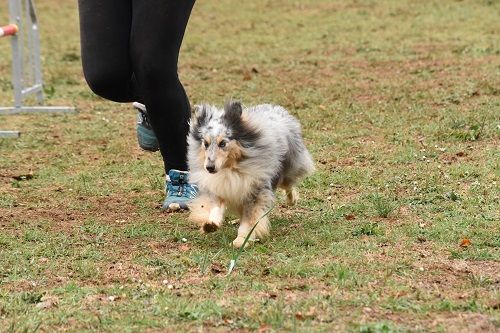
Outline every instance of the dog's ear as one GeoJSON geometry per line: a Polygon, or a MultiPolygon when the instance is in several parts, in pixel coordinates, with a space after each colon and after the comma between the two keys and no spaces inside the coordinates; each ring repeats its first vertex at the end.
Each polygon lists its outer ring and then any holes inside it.
{"type": "Polygon", "coordinates": [[[232,101],[227,102],[224,107],[225,114],[230,118],[240,118],[243,110],[242,104],[238,101],[235,101],[231,100],[232,101]]]}
{"type": "Polygon", "coordinates": [[[208,105],[206,104],[202,104],[200,105],[194,105],[193,110],[195,122],[196,123],[199,125],[203,124],[206,121],[208,113],[208,105]]]}
{"type": "Polygon", "coordinates": [[[193,106],[193,113],[196,118],[198,118],[200,117],[202,113],[206,112],[206,106],[204,104],[200,105],[201,104],[197,104],[193,106]]]}

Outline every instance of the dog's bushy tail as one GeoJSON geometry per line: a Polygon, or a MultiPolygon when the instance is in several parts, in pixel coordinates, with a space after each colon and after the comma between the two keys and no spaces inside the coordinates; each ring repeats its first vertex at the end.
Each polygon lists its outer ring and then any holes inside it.
{"type": "Polygon", "coordinates": [[[289,137],[289,152],[287,157],[288,161],[287,162],[290,167],[288,173],[287,178],[295,180],[292,182],[294,183],[301,178],[305,177],[312,174],[316,170],[313,159],[311,155],[305,146],[300,132],[298,132],[293,135],[289,137]]]}
{"type": "Polygon", "coordinates": [[[316,171],[316,168],[312,157],[308,150],[305,147],[303,153],[302,151],[303,156],[302,156],[304,171],[304,176],[306,176],[310,175],[316,171]]]}

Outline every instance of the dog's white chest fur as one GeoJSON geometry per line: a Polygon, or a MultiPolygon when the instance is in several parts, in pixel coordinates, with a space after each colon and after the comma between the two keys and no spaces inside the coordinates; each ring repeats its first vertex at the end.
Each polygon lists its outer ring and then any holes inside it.
{"type": "Polygon", "coordinates": [[[251,193],[257,180],[253,177],[247,174],[243,174],[236,171],[228,170],[223,170],[215,175],[208,175],[205,173],[193,174],[192,176],[193,180],[197,182],[202,190],[206,190],[219,197],[230,205],[240,205],[251,193]]]}

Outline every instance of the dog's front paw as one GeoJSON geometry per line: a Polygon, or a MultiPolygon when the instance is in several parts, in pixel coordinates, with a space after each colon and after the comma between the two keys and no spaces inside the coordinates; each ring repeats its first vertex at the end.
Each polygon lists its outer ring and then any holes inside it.
{"type": "Polygon", "coordinates": [[[212,223],[218,226],[220,226],[223,220],[224,216],[224,210],[222,207],[216,206],[214,207],[212,207],[209,214],[209,220],[208,218],[209,223],[212,223]]]}
{"type": "Polygon", "coordinates": [[[214,206],[216,207],[211,208],[208,219],[208,221],[203,223],[202,226],[202,231],[206,233],[209,233],[217,231],[217,229],[221,226],[224,216],[224,211],[222,207],[214,206]]]}
{"type": "Polygon", "coordinates": [[[217,231],[219,227],[220,226],[216,224],[211,222],[208,222],[202,225],[202,231],[205,233],[209,233],[217,231]]]}
{"type": "MultiPolygon", "coordinates": [[[[242,247],[245,240],[245,238],[243,237],[238,236],[233,242],[232,244],[234,248],[238,249],[242,247]]],[[[245,247],[248,246],[248,241],[246,245],[245,243],[245,247]]]]}
{"type": "MultiPolygon", "coordinates": [[[[233,242],[232,244],[234,248],[238,249],[242,247],[244,243],[246,237],[238,236],[233,242]]],[[[245,245],[245,248],[249,247],[251,244],[257,241],[259,241],[254,237],[250,237],[245,245]]]]}

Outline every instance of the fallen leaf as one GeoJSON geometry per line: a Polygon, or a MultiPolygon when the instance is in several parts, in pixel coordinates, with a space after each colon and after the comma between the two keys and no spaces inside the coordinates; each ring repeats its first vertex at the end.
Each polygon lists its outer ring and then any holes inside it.
{"type": "Polygon", "coordinates": [[[302,320],[301,321],[305,320],[305,316],[300,312],[298,312],[295,314],[295,318],[298,320],[302,320]]]}
{"type": "Polygon", "coordinates": [[[307,319],[308,318],[314,318],[316,315],[316,309],[313,305],[312,307],[310,307],[306,313],[298,312],[296,312],[295,317],[297,320],[301,320],[302,321],[307,319]]]}
{"type": "Polygon", "coordinates": [[[259,327],[258,332],[260,333],[264,333],[271,330],[271,326],[269,325],[263,325],[259,327]]]}
{"type": "Polygon", "coordinates": [[[368,314],[373,312],[373,310],[369,307],[364,307],[362,311],[364,312],[362,313],[368,314]]]}
{"type": "Polygon", "coordinates": [[[12,178],[18,181],[29,180],[34,178],[34,175],[32,174],[24,174],[22,175],[18,175],[12,176],[12,178]]]}
{"type": "Polygon", "coordinates": [[[462,239],[462,240],[460,244],[460,247],[464,247],[464,248],[468,247],[472,245],[472,243],[469,239],[466,238],[462,239]]]}
{"type": "Polygon", "coordinates": [[[427,241],[428,240],[424,237],[420,236],[416,238],[418,239],[417,240],[422,243],[427,241]]]}
{"type": "Polygon", "coordinates": [[[57,305],[59,301],[58,297],[46,295],[41,298],[41,302],[37,303],[36,306],[38,308],[46,309],[51,308],[57,305]]]}
{"type": "Polygon", "coordinates": [[[213,265],[212,263],[211,269],[212,273],[217,274],[223,273],[225,270],[225,269],[221,264],[215,263],[213,265]]]}
{"type": "Polygon", "coordinates": [[[351,220],[355,220],[355,218],[356,218],[354,214],[349,214],[345,216],[345,219],[351,221],[351,220]]]}
{"type": "Polygon", "coordinates": [[[312,306],[311,306],[307,312],[306,315],[307,317],[312,318],[316,316],[316,307],[312,306]]]}

